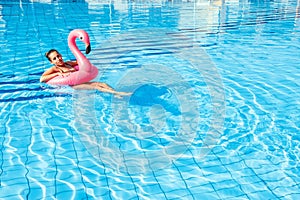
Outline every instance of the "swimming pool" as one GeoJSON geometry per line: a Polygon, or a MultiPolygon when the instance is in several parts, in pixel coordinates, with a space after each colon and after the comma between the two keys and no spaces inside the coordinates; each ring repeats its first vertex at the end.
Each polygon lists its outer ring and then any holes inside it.
{"type": "Polygon", "coordinates": [[[1,135],[0,140],[0,199],[296,199],[300,198],[299,137],[300,116],[299,111],[299,97],[300,30],[299,1],[196,1],[96,1],[70,0],[10,1],[0,0],[1,67],[0,76],[1,135]],[[94,91],[75,91],[67,87],[56,87],[39,83],[39,77],[50,65],[44,56],[45,52],[52,48],[58,49],[63,55],[65,60],[74,58],[67,45],[67,35],[75,28],[85,29],[91,36],[92,52],[86,57],[101,70],[97,81],[106,82],[118,90],[133,92],[132,96],[119,99],[107,94],[94,91]]]}

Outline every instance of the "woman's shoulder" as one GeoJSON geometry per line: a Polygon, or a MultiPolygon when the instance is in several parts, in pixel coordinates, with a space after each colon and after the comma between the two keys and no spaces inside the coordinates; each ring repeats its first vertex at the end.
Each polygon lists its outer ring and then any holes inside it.
{"type": "Polygon", "coordinates": [[[79,64],[77,64],[77,61],[76,61],[69,61],[65,62],[65,63],[72,66],[73,67],[79,64]]]}

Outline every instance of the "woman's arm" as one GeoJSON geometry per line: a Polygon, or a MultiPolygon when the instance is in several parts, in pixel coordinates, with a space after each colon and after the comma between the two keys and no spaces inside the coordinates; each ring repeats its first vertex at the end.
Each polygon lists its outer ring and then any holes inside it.
{"type": "Polygon", "coordinates": [[[55,77],[61,74],[61,72],[57,71],[55,66],[53,67],[52,67],[43,73],[40,79],[40,82],[46,82],[55,77]]]}

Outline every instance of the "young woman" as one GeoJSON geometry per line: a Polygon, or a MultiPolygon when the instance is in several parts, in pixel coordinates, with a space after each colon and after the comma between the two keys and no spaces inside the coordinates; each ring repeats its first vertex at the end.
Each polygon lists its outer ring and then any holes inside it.
{"type": "MultiPolygon", "coordinates": [[[[64,61],[61,54],[56,50],[54,49],[50,49],[45,55],[48,59],[54,65],[43,73],[40,79],[40,82],[46,82],[53,78],[57,76],[67,76],[71,73],[76,71],[75,66],[77,65],[77,61],[70,61],[64,62],[64,61]]],[[[97,82],[88,82],[72,86],[75,89],[84,89],[91,90],[95,89],[104,92],[110,93],[119,96],[117,97],[129,95],[132,93],[120,92],[116,91],[111,87],[105,83],[97,82]]]]}

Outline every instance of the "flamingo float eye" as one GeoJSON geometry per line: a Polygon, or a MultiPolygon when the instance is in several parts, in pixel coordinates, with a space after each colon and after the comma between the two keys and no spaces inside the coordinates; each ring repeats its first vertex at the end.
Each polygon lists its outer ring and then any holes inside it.
{"type": "Polygon", "coordinates": [[[81,40],[83,40],[83,37],[81,36],[78,38],[81,40]]]}

